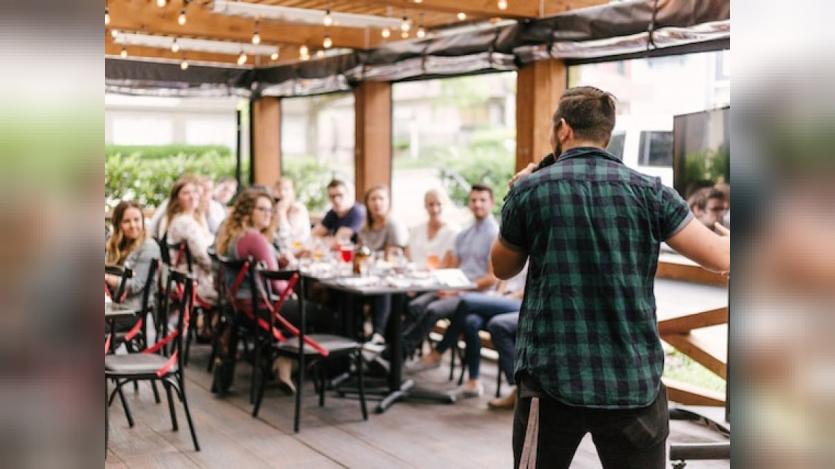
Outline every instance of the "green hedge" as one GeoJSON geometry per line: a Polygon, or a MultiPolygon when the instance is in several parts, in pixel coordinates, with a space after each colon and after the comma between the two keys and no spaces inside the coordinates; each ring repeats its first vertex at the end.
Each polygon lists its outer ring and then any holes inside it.
{"type": "MultiPolygon", "coordinates": [[[[111,209],[122,199],[135,199],[147,207],[155,207],[166,198],[175,180],[184,174],[207,175],[215,179],[225,176],[234,176],[236,159],[230,148],[223,146],[199,146],[177,145],[145,146],[126,146],[108,145],[106,149],[105,172],[105,200],[106,208],[111,209]]],[[[243,174],[248,174],[248,169],[243,167],[243,174]]]]}

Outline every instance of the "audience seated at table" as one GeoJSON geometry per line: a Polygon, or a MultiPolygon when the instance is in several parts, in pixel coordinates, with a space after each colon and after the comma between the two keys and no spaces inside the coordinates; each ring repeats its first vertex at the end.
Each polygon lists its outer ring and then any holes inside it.
{"type": "MultiPolygon", "coordinates": [[[[114,265],[130,268],[134,274],[126,283],[123,304],[135,308],[141,307],[141,300],[152,261],[161,257],[158,244],[147,236],[141,204],[134,201],[122,201],[115,207],[112,217],[112,234],[106,242],[106,251],[105,264],[114,265]]],[[[105,281],[113,293],[119,288],[122,278],[115,275],[105,274],[105,281]]],[[[156,282],[152,282],[151,288],[156,288],[156,282]]]]}
{"type": "Polygon", "coordinates": [[[236,194],[238,189],[238,182],[235,178],[226,176],[218,179],[213,192],[213,198],[224,207],[228,206],[236,194]]]}
{"type": "Polygon", "coordinates": [[[327,194],[331,204],[331,209],[327,212],[322,220],[313,230],[313,235],[319,237],[335,237],[339,239],[349,239],[359,232],[365,220],[366,214],[365,207],[361,204],[355,203],[354,198],[346,183],[335,178],[327,186],[327,194]]]}
{"type": "MultiPolygon", "coordinates": [[[[498,225],[491,212],[494,203],[492,189],[484,185],[473,185],[469,195],[468,206],[474,218],[473,224],[459,233],[456,238],[452,255],[445,267],[460,268],[470,281],[476,285],[476,289],[482,291],[491,290],[498,281],[490,271],[489,259],[491,246],[498,233],[498,225]]],[[[434,293],[427,293],[419,296],[410,302],[404,329],[403,348],[401,352],[408,355],[426,338],[434,325],[439,319],[450,317],[455,311],[460,300],[459,293],[452,291],[442,291],[434,293]]]]}
{"type": "MultiPolygon", "coordinates": [[[[503,368],[510,384],[514,384],[513,376],[515,337],[510,340],[506,333],[509,327],[515,327],[513,316],[517,318],[524,294],[527,271],[527,265],[521,272],[509,280],[500,282],[494,291],[483,293],[467,293],[462,296],[442,339],[432,351],[421,358],[418,364],[411,367],[411,371],[418,371],[439,367],[444,352],[456,345],[463,332],[466,345],[465,361],[468,369],[469,378],[458,390],[457,394],[463,397],[481,397],[484,389],[479,379],[480,372],[481,346],[479,331],[485,329],[498,332],[493,337],[493,343],[500,356],[500,364],[503,368]]],[[[491,401],[491,407],[507,408],[507,398],[491,401]]]]}
{"type": "MultiPolygon", "coordinates": [[[[189,178],[194,180],[200,193],[200,201],[199,212],[202,213],[206,220],[206,226],[211,233],[215,234],[226,215],[227,211],[224,205],[213,197],[213,184],[211,178],[204,176],[185,175],[181,179],[189,178]]],[[[166,220],[167,207],[170,202],[170,198],[166,198],[157,207],[150,221],[150,232],[158,238],[162,237],[167,229],[166,220]]]]}
{"type": "MultiPolygon", "coordinates": [[[[207,251],[214,241],[214,237],[208,230],[204,216],[200,209],[201,202],[200,181],[193,177],[184,177],[172,186],[168,204],[161,226],[165,228],[163,237],[171,245],[185,242],[188,247],[192,257],[197,281],[197,294],[202,302],[212,302],[217,298],[212,278],[212,263],[207,251]]],[[[177,263],[178,251],[172,251],[172,263],[177,263]]],[[[180,265],[184,264],[185,259],[179,259],[180,265]]]]}
{"type": "MultiPolygon", "coordinates": [[[[387,258],[403,255],[403,251],[408,242],[407,232],[394,220],[390,216],[390,200],[388,187],[381,185],[373,187],[366,192],[364,200],[367,212],[367,220],[359,232],[357,241],[367,247],[373,252],[381,253],[387,258]]],[[[380,345],[385,343],[384,334],[391,310],[391,295],[382,295],[377,297],[372,301],[373,333],[370,343],[380,345]]]]}
{"type": "Polygon", "coordinates": [[[424,195],[424,206],[428,215],[428,221],[412,228],[409,234],[409,243],[405,252],[410,260],[418,266],[423,266],[433,269],[449,264],[458,230],[443,219],[443,208],[449,204],[449,199],[443,191],[438,189],[431,189],[424,195]]]}
{"type": "Polygon", "coordinates": [[[279,239],[285,241],[289,244],[296,243],[304,243],[310,238],[311,232],[311,223],[309,214],[307,208],[300,202],[296,200],[296,196],[293,181],[287,178],[283,178],[275,183],[272,191],[276,202],[274,215],[278,226],[278,235],[279,239]]]}

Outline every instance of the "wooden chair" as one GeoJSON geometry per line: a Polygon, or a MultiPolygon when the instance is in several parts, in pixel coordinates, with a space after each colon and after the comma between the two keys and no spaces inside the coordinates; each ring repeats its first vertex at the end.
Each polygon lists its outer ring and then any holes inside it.
{"type": "Polygon", "coordinates": [[[257,271],[261,281],[257,283],[260,300],[252,303],[258,305],[259,319],[266,323],[256,329],[258,335],[254,373],[258,374],[256,396],[252,416],[257,418],[274,359],[280,356],[287,357],[296,361],[299,369],[295,397],[294,432],[299,432],[302,394],[306,368],[309,359],[315,368],[320,407],[324,406],[326,382],[325,367],[327,360],[342,357],[353,358],[357,373],[359,397],[363,420],[367,420],[367,409],[365,397],[363,367],[360,342],[345,337],[327,334],[306,334],[306,316],[304,292],[304,280],[299,271],[271,271],[258,268],[257,271]],[[285,301],[293,291],[297,291],[299,310],[299,325],[297,329],[281,315],[281,308],[285,301]],[[274,304],[270,295],[272,282],[277,280],[289,282],[274,304]],[[291,339],[285,339],[277,326],[297,336],[291,339]]]}
{"type": "MultiPolygon", "coordinates": [[[[115,383],[115,388],[108,398],[106,411],[115,396],[125,384],[140,381],[161,382],[166,391],[173,430],[177,432],[178,426],[172,393],[172,388],[182,403],[184,408],[195,450],[200,449],[189,408],[185,391],[183,345],[183,337],[188,328],[194,301],[195,283],[192,276],[172,269],[167,275],[164,308],[167,316],[172,310],[177,310],[177,325],[175,329],[153,345],[138,353],[111,355],[105,356],[105,386],[109,380],[115,383]],[[170,356],[160,353],[168,351],[170,356]]],[[[129,409],[125,406],[126,416],[131,427],[133,422],[129,409]]],[[[106,430],[109,434],[109,425],[106,430]]]]}

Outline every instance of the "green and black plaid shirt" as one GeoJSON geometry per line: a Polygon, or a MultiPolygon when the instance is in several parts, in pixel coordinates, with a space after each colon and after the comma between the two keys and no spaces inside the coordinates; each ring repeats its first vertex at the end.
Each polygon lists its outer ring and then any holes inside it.
{"type": "Polygon", "coordinates": [[[552,397],[570,405],[600,408],[637,408],[652,404],[659,390],[664,361],[664,355],[657,330],[654,283],[660,244],[685,226],[693,218],[688,206],[676,192],[662,184],[659,178],[644,175],[625,166],[619,159],[600,149],[586,147],[568,150],[553,164],[518,181],[508,195],[503,206],[500,240],[506,247],[529,254],[527,285],[519,320],[516,348],[516,375],[525,370],[552,397]]]}

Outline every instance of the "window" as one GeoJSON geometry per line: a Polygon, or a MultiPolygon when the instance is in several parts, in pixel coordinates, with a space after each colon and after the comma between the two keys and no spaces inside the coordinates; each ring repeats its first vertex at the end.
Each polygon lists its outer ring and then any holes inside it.
{"type": "Polygon", "coordinates": [[[392,217],[408,228],[426,221],[423,198],[426,191],[433,188],[444,188],[452,200],[453,206],[445,208],[444,217],[450,222],[462,227],[469,223],[471,218],[466,202],[470,185],[476,182],[486,183],[495,190],[496,214],[507,189],[506,182],[514,174],[515,158],[515,105],[516,73],[510,72],[397,83],[392,86],[393,151],[392,172],[392,217]]]}
{"type": "Polygon", "coordinates": [[[335,93],[323,95],[282,99],[281,138],[282,173],[294,180],[298,199],[303,202],[314,215],[322,214],[327,207],[325,186],[332,179],[337,178],[353,184],[354,180],[354,98],[352,93],[335,93]]]}
{"type": "Polygon", "coordinates": [[[668,131],[642,131],[640,135],[639,154],[639,164],[646,166],[672,167],[673,139],[673,133],[668,131]]]}
{"type": "Polygon", "coordinates": [[[625,133],[621,132],[613,133],[608,146],[607,151],[613,155],[618,157],[619,159],[623,159],[624,148],[625,138],[625,133]]]}

